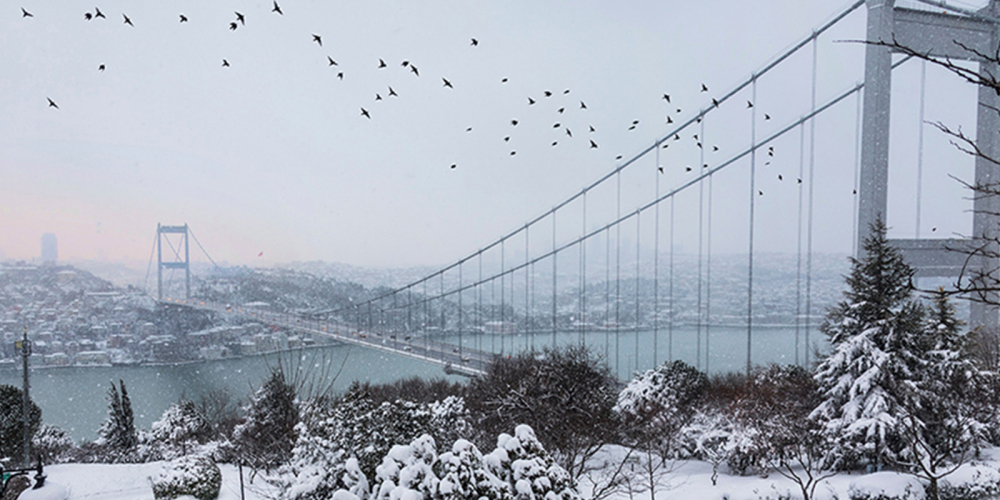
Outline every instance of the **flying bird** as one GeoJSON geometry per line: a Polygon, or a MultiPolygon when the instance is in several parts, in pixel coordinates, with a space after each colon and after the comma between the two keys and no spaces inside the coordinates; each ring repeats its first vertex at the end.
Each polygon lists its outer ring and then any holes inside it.
{"type": "Polygon", "coordinates": [[[617,155],[615,159],[617,160],[621,160],[623,157],[623,155],[619,155],[621,154],[617,155]]]}
{"type": "Polygon", "coordinates": [[[766,114],[765,112],[765,121],[770,120],[770,118],[769,114],[766,114]]]}
{"type": "Polygon", "coordinates": [[[450,81],[449,81],[445,78],[442,77],[443,82],[443,86],[446,87],[453,88],[453,87],[450,81]]]}
{"type": "Polygon", "coordinates": [[[759,190],[758,192],[760,196],[763,196],[764,193],[762,193],[764,192],[759,190]]]}
{"type": "Polygon", "coordinates": [[[553,147],[557,145],[558,143],[558,141],[554,141],[551,143],[551,147],[552,145],[553,147]]]}
{"type": "Polygon", "coordinates": [[[528,101],[529,105],[533,105],[535,104],[535,100],[530,97],[528,97],[528,101]]]}
{"type": "Polygon", "coordinates": [[[95,7],[95,12],[94,17],[97,18],[106,18],[106,16],[102,13],[98,7],[95,7]]]}
{"type": "Polygon", "coordinates": [[[280,7],[276,1],[274,1],[273,4],[272,12],[278,13],[279,15],[283,15],[283,13],[280,7]]]}
{"type": "Polygon", "coordinates": [[[507,77],[503,77],[505,78],[502,78],[501,83],[506,83],[508,82],[508,78],[507,77]]]}
{"type": "Polygon", "coordinates": [[[592,133],[596,131],[596,130],[591,124],[589,127],[589,131],[592,133]]]}
{"type": "Polygon", "coordinates": [[[393,89],[390,85],[388,88],[389,92],[388,91],[388,96],[393,96],[398,97],[398,95],[393,89]]]}
{"type": "Polygon", "coordinates": [[[688,166],[685,167],[685,171],[687,172],[691,172],[692,171],[692,167],[688,165],[688,166]]]}
{"type": "Polygon", "coordinates": [[[85,12],[84,16],[85,20],[89,21],[93,19],[93,15],[91,13],[87,12],[85,12]]]}
{"type": "Polygon", "coordinates": [[[675,133],[674,139],[675,141],[679,141],[680,139],[680,137],[678,133],[675,133]]]}
{"type": "Polygon", "coordinates": [[[379,69],[384,68],[388,67],[387,66],[384,60],[380,58],[378,67],[379,69]]]}
{"type": "Polygon", "coordinates": [[[512,126],[517,126],[519,122],[515,119],[514,119],[510,121],[512,126]]]}
{"type": "Polygon", "coordinates": [[[570,89],[565,89],[563,93],[565,95],[570,93],[570,89]]]}
{"type": "Polygon", "coordinates": [[[335,66],[339,64],[329,56],[328,57],[328,65],[331,66],[335,66]]]}
{"type": "Polygon", "coordinates": [[[124,19],[123,23],[134,27],[134,25],[128,16],[123,13],[123,17],[124,19]]]}
{"type": "Polygon", "coordinates": [[[802,183],[802,179],[800,178],[798,178],[797,181],[800,185],[802,183]]]}
{"type": "Polygon", "coordinates": [[[712,102],[714,107],[718,107],[719,106],[719,102],[714,98],[712,98],[712,102]]]}
{"type": "Polygon", "coordinates": [[[565,127],[566,134],[570,137],[572,137],[572,133],[570,129],[566,128],[565,127]]]}
{"type": "Polygon", "coordinates": [[[222,64],[223,67],[228,67],[230,66],[229,62],[225,59],[223,59],[222,64]]]}
{"type": "Polygon", "coordinates": [[[229,29],[232,30],[236,30],[238,27],[237,23],[235,21],[229,23],[229,29]]]}
{"type": "Polygon", "coordinates": [[[659,165],[658,170],[662,175],[664,172],[664,168],[661,166],[660,167],[659,165]]]}
{"type": "Polygon", "coordinates": [[[547,90],[544,92],[545,97],[550,97],[552,96],[552,92],[547,90]]]}
{"type": "Polygon", "coordinates": [[[749,100],[747,102],[747,107],[748,109],[753,107],[753,103],[749,100]]]}
{"type": "Polygon", "coordinates": [[[21,9],[22,11],[22,18],[27,17],[33,17],[35,16],[31,13],[27,11],[22,7],[21,9]]]}
{"type": "Polygon", "coordinates": [[[669,103],[671,102],[670,96],[667,94],[663,94],[662,99],[665,100],[669,103]]]}
{"type": "Polygon", "coordinates": [[[587,107],[584,101],[580,101],[580,109],[587,109],[587,107]]]}
{"type": "Polygon", "coordinates": [[[457,166],[457,164],[451,164],[450,168],[453,169],[455,169],[457,166]]]}
{"type": "Polygon", "coordinates": [[[371,119],[369,112],[365,109],[366,108],[361,107],[361,115],[369,119],[371,119]]]}
{"type": "Polygon", "coordinates": [[[467,127],[466,132],[468,133],[472,131],[474,129],[471,127],[467,127]]]}
{"type": "Polygon", "coordinates": [[[598,148],[598,145],[592,140],[590,140],[590,148],[594,149],[598,148]]]}
{"type": "Polygon", "coordinates": [[[475,38],[471,38],[471,42],[470,45],[473,46],[478,46],[479,43],[477,39],[475,38]]]}
{"type": "Polygon", "coordinates": [[[780,182],[781,180],[782,182],[783,178],[781,174],[778,174],[777,177],[780,182]]]}
{"type": "Polygon", "coordinates": [[[344,76],[344,73],[342,72],[338,72],[337,77],[341,80],[343,80],[344,76]]]}
{"type": "Polygon", "coordinates": [[[510,138],[510,136],[506,136],[504,139],[504,142],[509,142],[510,138]]]}
{"type": "Polygon", "coordinates": [[[407,67],[409,65],[409,61],[407,60],[403,60],[401,64],[402,67],[407,67]]]}
{"type": "Polygon", "coordinates": [[[376,101],[383,100],[379,93],[376,93],[375,99],[376,101]]]}
{"type": "Polygon", "coordinates": [[[106,68],[105,69],[105,64],[100,64],[98,68],[98,70],[104,72],[106,68]]]}
{"type": "Polygon", "coordinates": [[[709,90],[707,86],[703,83],[701,85],[701,92],[706,92],[709,90]]]}
{"type": "Polygon", "coordinates": [[[316,34],[312,34],[312,40],[318,44],[320,46],[322,46],[322,39],[320,35],[316,34]]]}
{"type": "Polygon", "coordinates": [[[183,23],[188,22],[188,19],[184,14],[180,14],[179,17],[179,23],[183,23]]]}
{"type": "Polygon", "coordinates": [[[717,145],[713,145],[713,152],[715,152],[719,151],[719,149],[717,145]]]}
{"type": "Polygon", "coordinates": [[[245,25],[245,18],[243,14],[237,11],[234,11],[237,17],[236,16],[237,21],[239,21],[241,25],[245,25]]]}
{"type": "Polygon", "coordinates": [[[563,113],[565,110],[565,108],[563,107],[561,108],[560,108],[556,111],[560,114],[564,114],[563,113]]]}
{"type": "Polygon", "coordinates": [[[510,152],[510,156],[512,156],[516,155],[516,151],[511,150],[513,151],[510,152]]]}
{"type": "Polygon", "coordinates": [[[48,102],[48,106],[51,107],[58,109],[59,109],[59,107],[52,99],[47,97],[48,102]]]}
{"type": "Polygon", "coordinates": [[[634,130],[636,129],[636,125],[631,125],[628,129],[629,131],[634,130]]]}
{"type": "Polygon", "coordinates": [[[560,127],[561,124],[557,122],[553,126],[553,128],[557,128],[560,127]]]}
{"type": "Polygon", "coordinates": [[[668,116],[667,116],[666,120],[666,124],[672,124],[673,122],[672,118],[668,116]]]}
{"type": "Polygon", "coordinates": [[[419,77],[419,72],[416,66],[411,64],[410,67],[411,72],[417,76],[419,77]]]}

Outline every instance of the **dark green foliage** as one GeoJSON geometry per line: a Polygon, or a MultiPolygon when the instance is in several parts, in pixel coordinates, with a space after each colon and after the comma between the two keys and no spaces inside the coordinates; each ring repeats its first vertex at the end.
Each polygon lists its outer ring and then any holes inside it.
{"type": "Polygon", "coordinates": [[[617,399],[616,382],[607,367],[585,347],[572,346],[553,350],[547,349],[542,353],[529,351],[507,358],[497,358],[485,375],[475,379],[470,383],[466,401],[476,429],[480,434],[478,441],[480,448],[491,449],[493,437],[520,424],[527,424],[535,430],[542,443],[575,478],[584,458],[612,440],[619,430],[617,416],[613,409],[617,399]]]}
{"type": "MultiPolygon", "coordinates": [[[[0,385],[0,458],[12,458],[19,464],[23,456],[23,391],[15,386],[7,385],[0,385]]],[[[33,437],[38,430],[41,423],[41,409],[31,400],[29,406],[29,431],[33,437]]]]}
{"type": "Polygon", "coordinates": [[[709,385],[709,379],[705,374],[680,360],[667,362],[654,370],[650,370],[634,379],[619,395],[616,408],[621,417],[628,443],[632,446],[652,450],[664,456],[677,456],[676,442],[681,427],[690,422],[702,400],[709,385]]]}
{"type": "Polygon", "coordinates": [[[106,452],[106,460],[113,462],[127,461],[126,456],[138,446],[138,438],[134,423],[134,416],[125,384],[120,380],[121,393],[112,381],[109,388],[107,396],[109,406],[107,418],[98,432],[100,437],[98,443],[106,452]]]}
{"type": "Polygon", "coordinates": [[[296,403],[296,396],[294,387],[285,381],[284,373],[276,369],[252,397],[249,405],[245,408],[246,414],[245,420],[234,429],[234,439],[241,459],[247,463],[256,467],[270,469],[286,462],[290,457],[296,438],[295,426],[299,421],[299,413],[296,403]]]}
{"type": "Polygon", "coordinates": [[[459,383],[450,383],[443,379],[428,380],[420,377],[414,377],[383,384],[372,384],[368,382],[354,381],[348,390],[348,393],[363,393],[375,403],[392,402],[403,400],[418,403],[429,403],[443,400],[450,396],[462,397],[465,393],[465,386],[459,383]]]}

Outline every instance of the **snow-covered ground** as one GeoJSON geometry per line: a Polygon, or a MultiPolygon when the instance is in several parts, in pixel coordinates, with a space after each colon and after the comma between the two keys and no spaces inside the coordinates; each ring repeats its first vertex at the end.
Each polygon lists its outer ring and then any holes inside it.
{"type": "MultiPolygon", "coordinates": [[[[150,479],[163,468],[164,462],[153,463],[132,465],[128,464],[113,465],[103,464],[67,464],[50,466],[45,469],[47,479],[43,488],[36,490],[26,490],[18,500],[66,500],[70,499],[103,500],[154,500],[150,479]]],[[[223,480],[218,500],[240,500],[240,477],[236,465],[220,464],[223,480]]],[[[245,500],[262,500],[275,498],[274,491],[259,476],[250,483],[250,474],[248,469],[244,469],[245,500]]]]}
{"type": "MultiPolygon", "coordinates": [[[[74,464],[55,465],[46,469],[47,478],[46,486],[39,490],[28,490],[20,497],[24,500],[66,500],[71,499],[104,500],[153,500],[149,477],[157,474],[164,462],[134,465],[74,464]]],[[[695,461],[678,462],[672,472],[661,477],[656,495],[657,500],[681,499],[686,500],[746,500],[775,499],[782,494],[791,493],[791,498],[800,498],[798,486],[775,472],[768,475],[732,476],[720,473],[716,485],[711,484],[712,468],[710,463],[695,461]]],[[[913,476],[894,472],[882,472],[873,474],[840,474],[827,480],[816,489],[816,500],[847,499],[852,488],[873,492],[882,491],[894,497],[916,500],[923,498],[923,488],[913,476]],[[904,491],[909,487],[909,497],[904,491]]],[[[985,452],[981,460],[964,466],[946,479],[954,484],[981,482],[988,477],[995,481],[1000,479],[1000,449],[990,449],[985,452]]],[[[236,466],[221,464],[223,482],[219,500],[240,500],[240,479],[236,466]]],[[[249,470],[244,470],[246,500],[264,500],[276,497],[276,491],[257,476],[251,484],[249,470]]],[[[631,495],[623,489],[607,500],[631,500],[649,498],[649,492],[634,491],[631,495]]],[[[589,497],[590,485],[584,480],[579,487],[585,498],[589,497]]]]}

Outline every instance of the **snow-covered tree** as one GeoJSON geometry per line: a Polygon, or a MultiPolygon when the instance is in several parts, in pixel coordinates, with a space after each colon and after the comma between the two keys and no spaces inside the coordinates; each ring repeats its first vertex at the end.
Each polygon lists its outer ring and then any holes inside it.
{"type": "Polygon", "coordinates": [[[815,375],[823,400],[811,414],[824,425],[824,430],[834,443],[832,458],[842,466],[865,463],[877,468],[887,460],[896,460],[903,448],[899,433],[899,414],[909,396],[908,385],[919,376],[923,308],[912,297],[913,268],[905,262],[899,250],[888,244],[884,222],[876,221],[863,245],[864,253],[857,259],[851,258],[852,269],[846,280],[849,287],[842,302],[830,310],[821,328],[830,341],[831,351],[818,365],[815,375]]]}
{"type": "Polygon", "coordinates": [[[129,456],[136,448],[139,443],[139,439],[134,423],[134,416],[127,390],[123,380],[119,380],[120,392],[112,380],[107,394],[108,404],[108,415],[98,432],[99,436],[97,443],[104,451],[105,459],[112,462],[125,461],[130,461],[129,456]]]}
{"type": "Polygon", "coordinates": [[[32,438],[32,450],[44,464],[48,464],[61,463],[69,458],[68,456],[75,444],[72,438],[61,428],[43,423],[32,438]]]}
{"type": "Polygon", "coordinates": [[[163,414],[160,419],[152,424],[147,439],[153,445],[157,447],[165,459],[171,459],[181,456],[186,455],[200,444],[208,440],[211,434],[211,429],[207,421],[198,410],[194,402],[183,400],[170,406],[163,414]]]}
{"type": "Polygon", "coordinates": [[[440,455],[438,461],[433,468],[436,474],[440,479],[436,498],[443,500],[463,500],[467,499],[484,500],[511,500],[511,486],[486,469],[484,457],[475,445],[463,439],[459,439],[454,444],[450,452],[440,455]]]}
{"type": "MultiPolygon", "coordinates": [[[[23,393],[21,389],[10,385],[0,385],[0,458],[14,458],[18,463],[23,455],[23,393]]],[[[33,435],[38,431],[41,420],[41,410],[33,401],[29,401],[29,431],[33,435]]]]}
{"type": "Polygon", "coordinates": [[[234,438],[241,460],[255,467],[261,467],[268,470],[288,461],[296,438],[295,428],[299,421],[299,415],[294,387],[287,383],[282,372],[275,369],[264,383],[251,397],[250,402],[244,409],[246,415],[245,420],[234,429],[234,438]]]}

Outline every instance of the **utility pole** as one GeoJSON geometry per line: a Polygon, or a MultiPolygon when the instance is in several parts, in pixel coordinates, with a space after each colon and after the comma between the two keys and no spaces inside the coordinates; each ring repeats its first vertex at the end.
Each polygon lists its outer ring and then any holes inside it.
{"type": "Polygon", "coordinates": [[[23,339],[19,342],[15,342],[15,348],[20,350],[23,361],[23,394],[22,405],[23,427],[23,467],[30,467],[30,409],[29,386],[29,357],[31,354],[31,344],[27,337],[27,326],[23,326],[23,339]]]}

